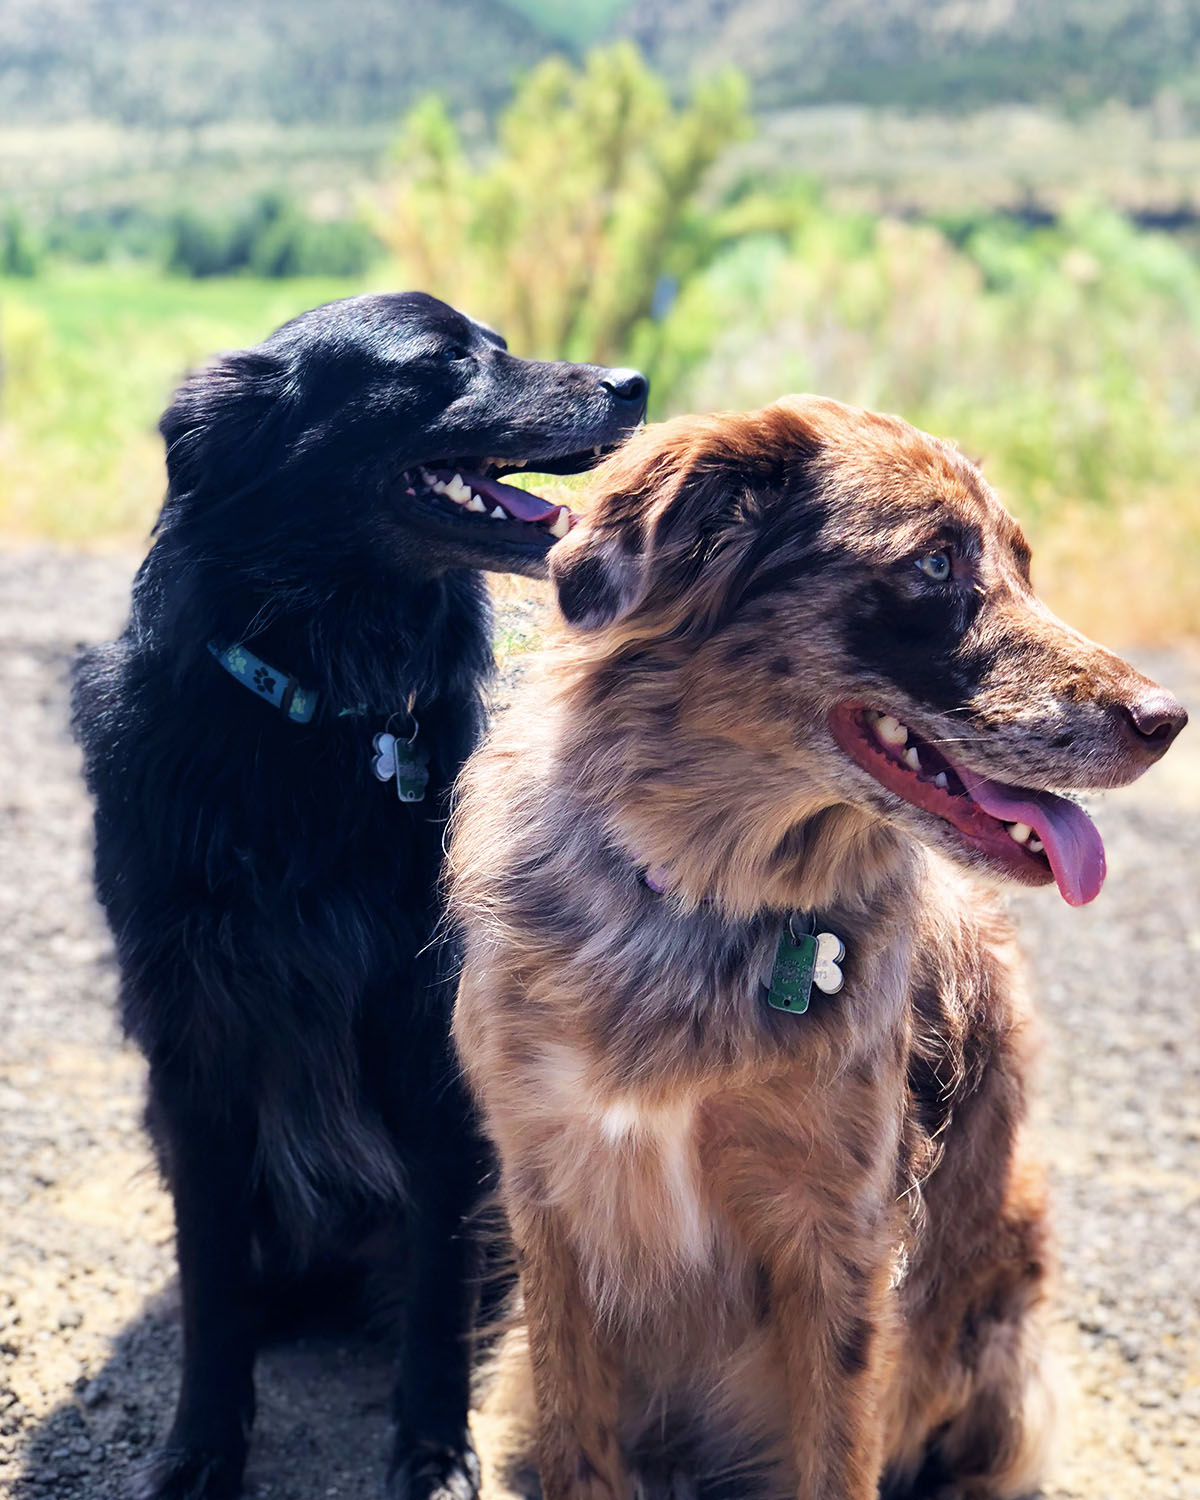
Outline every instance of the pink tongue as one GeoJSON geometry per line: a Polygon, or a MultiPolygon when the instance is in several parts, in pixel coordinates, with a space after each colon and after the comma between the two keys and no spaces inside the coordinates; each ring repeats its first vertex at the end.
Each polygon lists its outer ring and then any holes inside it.
{"type": "Polygon", "coordinates": [[[1071,906],[1081,906],[1093,901],[1101,889],[1106,873],[1105,851],[1099,833],[1086,813],[1074,802],[1047,792],[1023,792],[959,767],[954,767],[970,797],[990,815],[1007,822],[1022,822],[1029,825],[1043,844],[1061,894],[1071,906]]]}
{"type": "Polygon", "coordinates": [[[561,507],[547,502],[537,495],[500,482],[477,475],[464,473],[463,477],[473,491],[485,496],[501,506],[514,519],[534,523],[538,523],[554,518],[561,507]]]}

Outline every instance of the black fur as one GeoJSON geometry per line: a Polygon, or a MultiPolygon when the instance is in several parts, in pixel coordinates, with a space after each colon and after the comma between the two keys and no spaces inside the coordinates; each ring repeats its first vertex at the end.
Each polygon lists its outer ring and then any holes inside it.
{"type": "Polygon", "coordinates": [[[275,1313],[374,1248],[404,1322],[388,1493],[471,1500],[479,1477],[466,1426],[472,1247],[463,1225],[490,1170],[446,1046],[454,958],[440,935],[439,875],[448,790],[483,726],[482,688],[492,667],[489,603],[477,568],[538,573],[553,539],[540,527],[469,516],[406,492],[406,470],[465,455],[547,460],[569,469],[572,455],[619,439],[642,414],[646,383],[635,373],[514,359],[498,336],[420,293],[357,298],[301,315],[257,348],[225,356],[184,383],[162,420],[170,483],[155,542],[135,581],[130,622],[119,640],[85,653],[77,672],[73,709],[96,807],[96,884],[118,948],[124,1025],[150,1062],[149,1124],[175,1199],[184,1320],[184,1370],[173,1431],[135,1487],[141,1497],[213,1500],[238,1492],[254,1405],[252,1368],[256,1345],[275,1313]],[[241,643],[321,696],[311,723],[295,723],[225,673],[208,643],[241,643]],[[410,707],[432,762],[426,801],[406,805],[370,772],[371,738],[389,724],[406,734],[410,707]]]}

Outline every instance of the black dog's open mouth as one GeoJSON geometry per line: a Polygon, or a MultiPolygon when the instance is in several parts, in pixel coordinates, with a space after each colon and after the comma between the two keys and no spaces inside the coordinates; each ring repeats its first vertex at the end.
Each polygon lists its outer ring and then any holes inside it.
{"type": "Polygon", "coordinates": [[[521,472],[570,474],[584,472],[614,450],[614,446],[598,446],[588,453],[551,460],[522,463],[504,459],[471,459],[434,461],[406,472],[400,479],[404,494],[431,506],[443,516],[485,528],[502,528],[509,538],[549,545],[565,536],[578,519],[566,505],[545,500],[537,494],[503,482],[502,476],[521,472]]]}
{"type": "Polygon", "coordinates": [[[1029,884],[1043,884],[1055,879],[1065,900],[1074,906],[1088,903],[1098,894],[1105,876],[1105,855],[1100,836],[1088,816],[1075,802],[1050,792],[1025,789],[994,781],[955,762],[890,714],[859,704],[842,704],[829,714],[830,729],[842,749],[888,791],[948,824],[963,843],[1003,873],[1029,884]]]}

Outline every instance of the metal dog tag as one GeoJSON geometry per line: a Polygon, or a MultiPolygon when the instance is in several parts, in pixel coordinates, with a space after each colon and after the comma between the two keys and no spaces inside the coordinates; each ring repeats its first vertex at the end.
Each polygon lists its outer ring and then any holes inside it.
{"type": "Polygon", "coordinates": [[[430,776],[428,768],[429,753],[423,746],[398,742],[395,754],[395,770],[397,792],[400,800],[407,803],[418,803],[423,801],[430,776]]]}
{"type": "Polygon", "coordinates": [[[815,935],[803,934],[795,939],[785,925],[777,949],[768,992],[768,1002],[773,1008],[799,1014],[806,1012],[809,1006],[812,984],[817,958],[817,943],[815,935]]]}
{"type": "Polygon", "coordinates": [[[773,1008],[801,1015],[808,1010],[813,984],[825,994],[835,994],[841,989],[844,981],[839,964],[845,953],[845,946],[837,936],[829,932],[794,934],[790,920],[783,928],[777,949],[767,996],[768,1002],[773,1008]]]}
{"type": "Polygon", "coordinates": [[[430,775],[428,768],[429,751],[416,742],[406,742],[389,733],[385,732],[374,735],[372,743],[372,770],[377,779],[386,781],[394,778],[399,799],[407,804],[423,802],[430,775]]]}

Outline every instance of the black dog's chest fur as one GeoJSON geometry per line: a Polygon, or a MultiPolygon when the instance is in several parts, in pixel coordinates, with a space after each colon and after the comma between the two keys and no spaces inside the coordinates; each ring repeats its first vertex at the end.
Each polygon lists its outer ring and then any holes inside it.
{"type": "Polygon", "coordinates": [[[296,724],[229,677],[194,639],[180,655],[163,598],[175,560],[152,553],[139,578],[130,625],[120,640],[89,652],[78,671],[75,706],[97,811],[97,889],[115,935],[121,967],[123,1024],[156,1067],[252,1132],[260,1187],[270,1201],[269,1218],[292,1259],[345,1237],[347,1223],[367,1224],[403,1200],[405,1182],[396,1136],[436,1152],[452,1078],[446,1037],[452,957],[438,941],[438,878],[449,789],[480,725],[479,685],[490,665],[488,615],[480,588],[457,582],[451,627],[429,630],[429,611],[444,602],[424,591],[418,618],[406,618],[404,594],[388,602],[389,621],[361,619],[361,635],[392,634],[395,653],[355,664],[353,630],[341,639],[337,668],[349,687],[370,694],[364,712],[344,716],[327,690],[311,724],[296,724]],[[406,804],[371,772],[372,738],[396,714],[403,723],[414,691],[422,744],[430,754],[430,782],[423,803],[406,804]],[[431,699],[407,667],[418,639],[423,678],[444,687],[431,699]]]}

